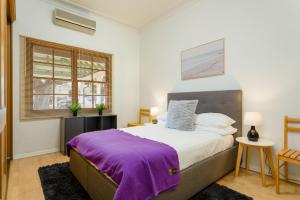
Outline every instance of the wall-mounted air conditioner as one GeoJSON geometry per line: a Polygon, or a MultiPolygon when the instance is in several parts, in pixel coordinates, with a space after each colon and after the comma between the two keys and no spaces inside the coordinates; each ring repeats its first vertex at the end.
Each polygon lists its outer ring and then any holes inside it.
{"type": "Polygon", "coordinates": [[[90,34],[94,34],[96,30],[96,22],[92,20],[73,14],[59,9],[55,9],[53,14],[54,18],[53,17],[54,24],[61,26],[79,31],[90,34]]]}

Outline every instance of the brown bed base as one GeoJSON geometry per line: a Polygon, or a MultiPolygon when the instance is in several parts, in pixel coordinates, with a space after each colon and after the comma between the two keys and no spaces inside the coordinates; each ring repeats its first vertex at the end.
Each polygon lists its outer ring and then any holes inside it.
{"type": "MultiPolygon", "coordinates": [[[[155,198],[155,200],[185,200],[191,197],[212,183],[216,181],[234,169],[236,160],[237,146],[235,146],[199,162],[185,169],[180,172],[181,180],[179,184],[175,190],[164,192],[155,198]]],[[[70,155],[70,167],[72,172],[93,200],[112,200],[118,185],[112,181],[109,177],[99,171],[95,166],[82,156],[75,150],[71,148],[70,155]]]]}

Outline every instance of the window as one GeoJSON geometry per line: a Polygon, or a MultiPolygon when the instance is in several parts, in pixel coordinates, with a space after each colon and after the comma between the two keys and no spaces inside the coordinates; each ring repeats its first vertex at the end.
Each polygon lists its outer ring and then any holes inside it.
{"type": "Polygon", "coordinates": [[[95,104],[106,103],[107,84],[106,83],[106,60],[100,57],[93,56],[79,52],[77,62],[77,69],[78,91],[78,101],[82,106],[84,108],[94,108],[95,104]]]}
{"type": "Polygon", "coordinates": [[[73,103],[78,102],[82,108],[81,112],[86,113],[93,112],[96,104],[104,103],[108,111],[111,111],[112,96],[111,87],[111,55],[84,49],[43,41],[30,38],[26,38],[26,63],[23,82],[24,102],[21,107],[24,106],[22,114],[22,118],[49,117],[57,117],[69,114],[68,106],[73,103]]]}
{"type": "Polygon", "coordinates": [[[69,50],[59,50],[51,48],[41,46],[37,45],[33,45],[32,48],[32,110],[43,110],[62,109],[66,109],[68,105],[72,104],[72,62],[71,58],[72,52],[69,50]]]}

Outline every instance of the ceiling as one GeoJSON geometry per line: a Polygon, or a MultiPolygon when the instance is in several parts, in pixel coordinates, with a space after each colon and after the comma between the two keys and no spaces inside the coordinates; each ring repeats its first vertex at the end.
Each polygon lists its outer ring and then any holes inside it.
{"type": "Polygon", "coordinates": [[[108,17],[120,22],[131,26],[136,28],[140,28],[156,18],[175,8],[179,6],[189,0],[62,0],[62,1],[84,8],[106,17],[108,17]]]}

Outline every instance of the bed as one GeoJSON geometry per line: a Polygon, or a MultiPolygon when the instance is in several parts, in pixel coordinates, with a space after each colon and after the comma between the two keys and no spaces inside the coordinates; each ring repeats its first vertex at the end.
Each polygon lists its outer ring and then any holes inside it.
{"type": "MultiPolygon", "coordinates": [[[[190,92],[180,93],[168,93],[168,102],[171,100],[189,100],[198,99],[199,101],[196,109],[196,113],[215,112],[225,114],[237,121],[233,126],[238,129],[238,132],[224,140],[219,140],[216,138],[209,138],[209,141],[213,142],[214,146],[213,150],[205,149],[197,149],[197,145],[190,144],[194,147],[188,152],[182,152],[178,150],[181,146],[176,147],[179,155],[180,165],[180,170],[181,181],[175,190],[161,193],[154,199],[161,200],[174,199],[183,200],[191,197],[209,185],[222,177],[234,169],[236,160],[237,146],[233,139],[242,135],[242,92],[239,90],[229,90],[225,91],[190,92]],[[204,154],[198,153],[190,156],[192,151],[198,152],[205,151],[208,152],[204,154]]],[[[112,199],[118,186],[111,178],[102,173],[90,162],[82,156],[74,149],[70,149],[70,165],[71,171],[85,189],[94,200],[108,200],[112,199]]],[[[158,126],[143,127],[126,129],[124,130],[132,134],[136,134],[142,132],[149,135],[145,130],[151,131],[151,129],[158,130],[162,128],[158,126]],[[138,129],[144,129],[143,131],[138,129]]],[[[176,140],[180,139],[180,135],[176,140]]]]}

